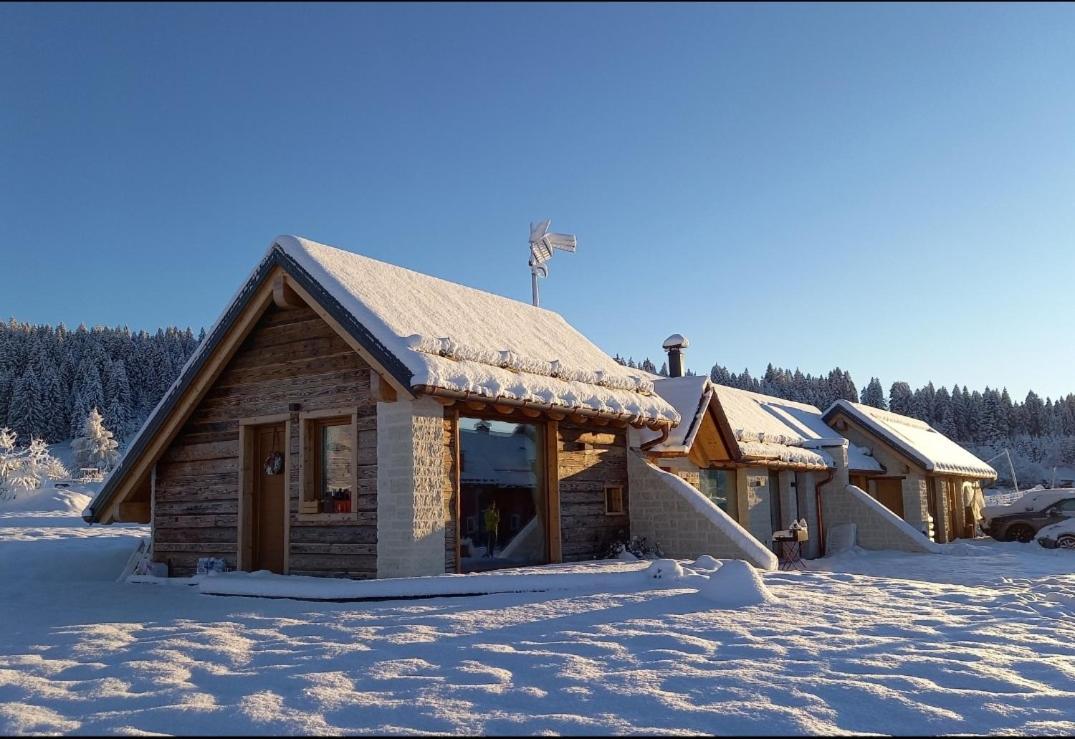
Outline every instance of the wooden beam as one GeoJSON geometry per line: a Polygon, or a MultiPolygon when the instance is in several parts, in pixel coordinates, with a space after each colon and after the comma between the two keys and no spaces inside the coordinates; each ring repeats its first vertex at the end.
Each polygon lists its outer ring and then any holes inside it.
{"type": "Polygon", "coordinates": [[[440,396],[431,396],[434,400],[436,402],[446,408],[454,406],[456,404],[456,400],[452,398],[448,398],[440,396]]]}
{"type": "Polygon", "coordinates": [[[124,501],[118,505],[118,521],[125,523],[149,523],[151,519],[149,502],[135,501],[124,501]]]}
{"type": "Polygon", "coordinates": [[[566,412],[550,410],[546,412],[549,418],[555,421],[559,421],[564,420],[567,416],[566,412]]]}
{"type": "Polygon", "coordinates": [[[523,415],[529,418],[537,418],[541,416],[542,412],[538,409],[533,408],[529,407],[522,407],[521,411],[523,415]]]}
{"type": "Polygon", "coordinates": [[[486,408],[487,404],[483,402],[473,401],[466,401],[465,405],[468,408],[475,411],[482,410],[486,408]]]}
{"type": "Polygon", "coordinates": [[[396,402],[398,396],[394,387],[384,379],[380,373],[371,368],[370,371],[370,382],[371,396],[379,402],[396,402]]]}
{"type": "Polygon", "coordinates": [[[587,422],[588,418],[584,415],[576,413],[574,413],[569,416],[571,422],[578,424],[583,424],[587,422]]]}
{"type": "Polygon", "coordinates": [[[558,460],[559,434],[557,421],[550,421],[545,424],[546,481],[546,488],[548,507],[548,525],[547,536],[549,561],[554,564],[562,562],[561,527],[560,495],[559,486],[560,478],[558,460]]]}
{"type": "Polygon", "coordinates": [[[612,445],[616,443],[616,435],[612,433],[583,432],[579,434],[575,440],[579,443],[593,445],[612,445]]]}
{"type": "Polygon", "coordinates": [[[495,411],[503,415],[511,415],[515,411],[515,407],[509,405],[499,404],[492,404],[495,411]]]}
{"type": "Polygon", "coordinates": [[[284,310],[307,307],[300,297],[290,285],[284,274],[277,274],[273,279],[273,300],[275,305],[279,308],[284,310]]]}

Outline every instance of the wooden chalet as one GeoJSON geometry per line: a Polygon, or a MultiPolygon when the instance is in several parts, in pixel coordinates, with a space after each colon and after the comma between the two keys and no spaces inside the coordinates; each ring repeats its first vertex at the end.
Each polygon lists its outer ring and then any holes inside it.
{"type": "Polygon", "coordinates": [[[839,400],[825,411],[823,420],[854,443],[871,450],[871,454],[882,466],[881,472],[870,476],[852,477],[852,481],[917,529],[938,542],[975,536],[977,520],[983,505],[981,483],[995,480],[997,475],[994,469],[923,421],[862,404],[839,400]]]}
{"type": "Polygon", "coordinates": [[[792,522],[806,519],[811,537],[804,547],[807,556],[818,556],[822,550],[825,518],[819,491],[838,484],[836,473],[869,475],[881,472],[880,465],[860,448],[850,444],[822,421],[821,411],[814,406],[720,385],[700,375],[655,380],[655,391],[678,409],[684,420],[661,441],[651,432],[642,432],[643,448],[654,464],[690,482],[759,541],[770,545],[774,531],[785,530],[792,522]]]}
{"type": "Polygon", "coordinates": [[[283,236],[275,241],[152,414],[84,516],[89,523],[151,522],[153,555],[175,575],[191,575],[200,557],[218,557],[235,569],[362,578],[423,575],[587,559],[630,530],[627,431],[642,428],[660,440],[680,418],[640,372],[619,365],[555,313],[297,237],[283,236]]]}

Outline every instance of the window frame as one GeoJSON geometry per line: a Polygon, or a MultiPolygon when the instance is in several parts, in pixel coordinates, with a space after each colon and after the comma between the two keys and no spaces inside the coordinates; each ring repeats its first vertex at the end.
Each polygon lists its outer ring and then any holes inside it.
{"type": "Polygon", "coordinates": [[[625,486],[621,484],[606,484],[604,487],[605,516],[624,516],[627,512],[627,507],[624,498],[624,492],[625,486]],[[619,494],[615,497],[619,504],[619,510],[611,510],[609,506],[609,493],[617,489],[619,494]]]}
{"type": "Polygon", "coordinates": [[[352,407],[320,410],[300,413],[299,426],[299,446],[301,457],[299,467],[298,518],[305,521],[353,521],[358,519],[358,474],[359,438],[357,409],[352,407]],[[352,438],[350,496],[351,510],[346,512],[312,512],[304,509],[308,503],[321,500],[320,495],[322,458],[320,449],[321,429],[332,426],[350,426],[352,438]]]}

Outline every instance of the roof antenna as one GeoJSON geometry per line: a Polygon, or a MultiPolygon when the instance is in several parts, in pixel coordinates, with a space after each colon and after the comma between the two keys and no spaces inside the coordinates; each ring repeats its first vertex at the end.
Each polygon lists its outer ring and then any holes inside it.
{"type": "Polygon", "coordinates": [[[529,263],[532,280],[532,301],[534,306],[539,306],[539,300],[538,277],[548,278],[548,268],[546,264],[552,257],[553,249],[558,249],[570,252],[575,252],[577,247],[577,240],[574,235],[549,232],[550,218],[535,224],[531,221],[529,242],[530,250],[530,256],[529,263]]]}

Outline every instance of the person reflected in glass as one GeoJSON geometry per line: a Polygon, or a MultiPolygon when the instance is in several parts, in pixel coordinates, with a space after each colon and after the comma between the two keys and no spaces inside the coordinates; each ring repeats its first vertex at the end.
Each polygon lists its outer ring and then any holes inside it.
{"type": "Polygon", "coordinates": [[[484,513],[484,522],[487,539],[487,549],[485,557],[490,558],[494,557],[494,551],[496,546],[500,514],[494,499],[484,513]]]}

